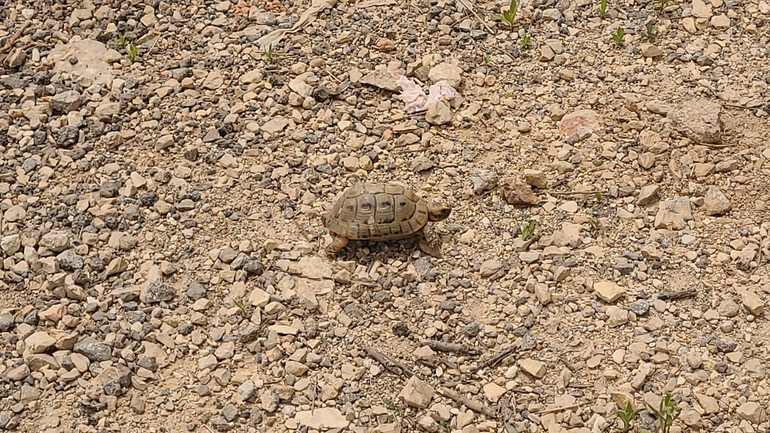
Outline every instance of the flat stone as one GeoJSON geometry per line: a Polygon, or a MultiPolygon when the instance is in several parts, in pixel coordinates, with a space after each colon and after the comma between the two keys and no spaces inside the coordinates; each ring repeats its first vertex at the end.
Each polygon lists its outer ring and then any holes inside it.
{"type": "Polygon", "coordinates": [[[506,388],[500,386],[493,382],[485,384],[483,388],[486,396],[490,401],[494,403],[498,402],[503,395],[507,392],[506,388]]]}
{"type": "Polygon", "coordinates": [[[415,376],[412,376],[399,394],[399,398],[403,400],[406,405],[421,409],[427,408],[436,392],[428,383],[421,380],[415,376]]]}
{"type": "Polygon", "coordinates": [[[81,104],[81,94],[74,90],[68,90],[57,94],[51,97],[50,102],[51,109],[55,112],[69,113],[70,112],[78,109],[81,104]]]}
{"type": "Polygon", "coordinates": [[[736,412],[739,417],[749,422],[754,425],[759,425],[767,420],[767,414],[765,408],[757,402],[746,402],[737,408],[736,412]]]}
{"type": "Polygon", "coordinates": [[[56,339],[51,336],[46,332],[43,331],[39,331],[34,333],[25,339],[25,343],[30,353],[36,354],[43,353],[47,351],[55,345],[56,339]]]}
{"type": "Polygon", "coordinates": [[[673,200],[664,201],[659,203],[659,208],[654,221],[654,228],[659,229],[681,230],[687,228],[687,222],[693,219],[692,211],[690,201],[687,197],[680,197],[673,200]]]}
{"type": "Polygon", "coordinates": [[[524,169],[523,174],[526,183],[536,188],[543,189],[548,188],[548,181],[547,176],[544,172],[540,170],[528,169],[524,169]]]}
{"type": "Polygon", "coordinates": [[[658,57],[665,55],[664,51],[655,45],[646,43],[642,43],[640,46],[640,51],[643,57],[653,58],[658,57]]]}
{"type": "Polygon", "coordinates": [[[625,294],[625,289],[619,286],[615,283],[610,281],[602,281],[594,283],[594,290],[597,296],[604,301],[608,303],[612,303],[616,301],[625,294]]]}
{"type": "Polygon", "coordinates": [[[546,372],[546,367],[545,363],[530,358],[526,358],[519,361],[519,365],[522,370],[526,373],[534,377],[539,379],[545,376],[546,372]]]}
{"type": "Polygon", "coordinates": [[[87,337],[76,343],[73,348],[74,352],[83,354],[84,355],[93,362],[97,362],[106,361],[111,359],[111,351],[110,347],[103,343],[98,341],[92,337],[87,337]]]}
{"type": "Polygon", "coordinates": [[[484,261],[481,265],[479,272],[482,277],[488,277],[493,275],[499,271],[503,268],[503,263],[497,260],[492,259],[484,261]]]}
{"type": "Polygon", "coordinates": [[[456,89],[459,87],[462,81],[462,68],[456,65],[444,62],[443,62],[430,69],[428,76],[433,84],[443,80],[447,81],[449,85],[456,89]]]}
{"type": "Polygon", "coordinates": [[[654,202],[658,199],[658,194],[660,189],[660,185],[654,184],[652,185],[647,185],[642,187],[639,194],[637,198],[637,205],[641,206],[645,206],[654,202]]]}
{"type": "Polygon", "coordinates": [[[743,304],[754,316],[761,316],[764,312],[764,303],[757,293],[752,290],[741,290],[737,292],[739,293],[743,304]]]}
{"type": "Polygon", "coordinates": [[[677,131],[683,134],[698,144],[718,144],[721,140],[721,118],[722,106],[718,103],[703,99],[696,98],[685,101],[667,114],[667,118],[671,119],[677,131]]]}
{"type": "Polygon", "coordinates": [[[599,130],[603,128],[601,115],[595,111],[585,109],[587,110],[578,110],[563,116],[560,121],[559,126],[560,130],[567,136],[577,133],[580,128],[587,128],[593,131],[599,130]]]}
{"type": "Polygon", "coordinates": [[[704,200],[704,207],[707,215],[716,216],[723,215],[731,210],[732,206],[731,203],[726,196],[722,192],[719,187],[712,185],[707,191],[704,200]]]}
{"type": "Polygon", "coordinates": [[[306,426],[313,429],[344,429],[348,427],[349,422],[343,414],[337,409],[333,407],[323,407],[321,408],[316,408],[312,411],[298,411],[295,415],[294,419],[297,424],[306,426]]]}

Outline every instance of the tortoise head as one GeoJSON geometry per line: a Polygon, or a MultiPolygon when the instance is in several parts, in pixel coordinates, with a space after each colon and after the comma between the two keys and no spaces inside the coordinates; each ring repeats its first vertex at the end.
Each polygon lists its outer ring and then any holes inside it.
{"type": "Polygon", "coordinates": [[[441,221],[447,218],[450,214],[452,209],[450,205],[445,202],[439,203],[429,203],[428,208],[429,221],[434,222],[441,221]]]}

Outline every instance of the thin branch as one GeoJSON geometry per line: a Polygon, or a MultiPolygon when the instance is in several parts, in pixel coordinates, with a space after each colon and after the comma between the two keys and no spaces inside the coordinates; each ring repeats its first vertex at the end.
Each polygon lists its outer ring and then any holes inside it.
{"type": "Polygon", "coordinates": [[[478,401],[472,400],[462,395],[455,391],[445,387],[442,387],[440,390],[441,394],[453,400],[458,403],[462,404],[474,411],[485,415],[491,418],[496,418],[496,412],[487,406],[482,403],[478,401]]]}

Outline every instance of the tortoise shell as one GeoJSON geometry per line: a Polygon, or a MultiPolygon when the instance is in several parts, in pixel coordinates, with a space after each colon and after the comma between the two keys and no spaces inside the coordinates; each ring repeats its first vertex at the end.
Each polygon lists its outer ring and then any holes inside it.
{"type": "Polygon", "coordinates": [[[360,183],[349,188],[339,197],[326,217],[326,226],[331,233],[353,240],[368,240],[373,241],[396,240],[407,238],[417,234],[429,222],[428,203],[412,191],[394,183],[360,183]]]}

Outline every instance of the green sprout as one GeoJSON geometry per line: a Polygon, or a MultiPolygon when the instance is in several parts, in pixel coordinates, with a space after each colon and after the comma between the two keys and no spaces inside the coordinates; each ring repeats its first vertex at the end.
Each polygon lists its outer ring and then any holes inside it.
{"type": "Polygon", "coordinates": [[[508,11],[503,11],[501,18],[508,23],[511,29],[514,28],[517,12],[518,5],[516,0],[511,0],[508,11]]]}
{"type": "Polygon", "coordinates": [[[622,424],[619,430],[622,433],[627,433],[631,430],[633,421],[643,409],[634,409],[631,403],[632,402],[628,402],[626,407],[624,410],[616,409],[614,414],[621,420],[622,424]]]}
{"type": "Polygon", "coordinates": [[[665,8],[670,2],[670,0],[656,0],[658,5],[658,12],[661,13],[663,12],[665,8]]]}
{"type": "Polygon", "coordinates": [[[594,197],[598,204],[599,203],[604,203],[604,198],[601,192],[596,192],[594,197]]]}
{"type": "Polygon", "coordinates": [[[624,40],[625,32],[623,28],[624,27],[619,27],[616,31],[612,36],[612,42],[618,46],[622,46],[624,44],[624,40]]]}
{"type": "Polygon", "coordinates": [[[530,49],[532,47],[532,43],[531,38],[529,35],[524,35],[521,40],[520,43],[521,48],[524,50],[530,49]]]}
{"type": "Polygon", "coordinates": [[[591,227],[591,231],[594,233],[598,234],[600,236],[604,235],[604,234],[606,230],[605,228],[599,219],[594,219],[592,218],[588,220],[591,227]]]}
{"type": "Polygon", "coordinates": [[[647,23],[645,26],[645,30],[642,34],[644,37],[651,41],[655,40],[660,36],[656,29],[655,29],[651,23],[647,23]]]}
{"type": "Polygon", "coordinates": [[[482,59],[482,63],[485,65],[489,65],[491,61],[491,57],[488,55],[484,55],[482,59]]]}
{"type": "Polygon", "coordinates": [[[667,392],[663,398],[662,398],[658,409],[653,408],[652,406],[645,402],[645,404],[648,408],[658,420],[660,425],[660,433],[669,433],[674,421],[678,418],[682,410],[672,398],[671,394],[667,392]]]}
{"type": "Polygon", "coordinates": [[[126,55],[127,59],[133,63],[138,53],[138,51],[136,47],[133,43],[129,42],[126,49],[126,55]]]}
{"type": "Polygon", "coordinates": [[[450,423],[446,421],[441,421],[439,424],[441,428],[444,433],[451,433],[452,431],[452,427],[450,423]]]}
{"type": "Polygon", "coordinates": [[[277,62],[277,56],[274,48],[272,44],[269,44],[266,50],[266,56],[269,62],[273,64],[277,62]]]}
{"type": "Polygon", "coordinates": [[[531,239],[536,231],[539,223],[535,220],[530,220],[527,225],[522,228],[521,237],[522,241],[527,241],[531,239]]]}
{"type": "Polygon", "coordinates": [[[241,301],[237,299],[233,299],[233,304],[240,309],[243,315],[248,315],[253,306],[250,301],[246,300],[247,301],[241,301]]]}
{"type": "Polygon", "coordinates": [[[118,38],[121,48],[125,50],[126,54],[126,58],[133,63],[136,57],[137,57],[138,51],[137,47],[122,34],[118,34],[118,38]]]}
{"type": "Polygon", "coordinates": [[[604,17],[606,15],[608,4],[608,0],[601,0],[600,2],[599,9],[599,13],[600,17],[604,17]]]}
{"type": "MultiPolygon", "coordinates": [[[[383,401],[388,409],[389,410],[395,413],[398,420],[399,420],[403,419],[405,411],[403,407],[400,406],[391,400],[387,399],[383,400],[383,401]]],[[[394,420],[390,420],[388,421],[392,421],[394,420]]]]}

